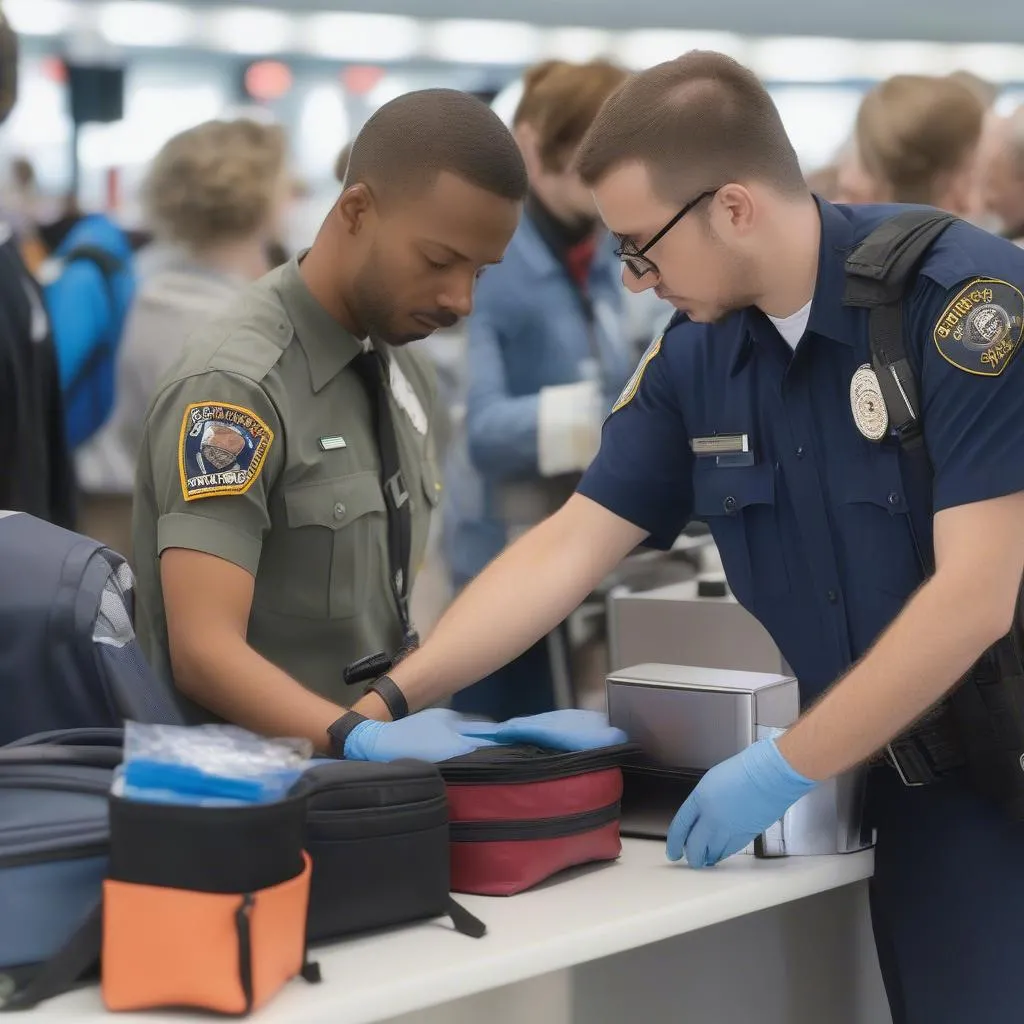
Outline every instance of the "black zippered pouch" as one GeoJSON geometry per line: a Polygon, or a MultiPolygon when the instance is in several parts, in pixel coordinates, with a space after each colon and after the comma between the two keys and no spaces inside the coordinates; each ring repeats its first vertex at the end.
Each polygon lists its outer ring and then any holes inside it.
{"type": "Polygon", "coordinates": [[[365,931],[448,915],[459,932],[475,937],[484,935],[485,926],[450,898],[449,817],[444,781],[434,765],[410,759],[386,763],[322,760],[306,772],[292,790],[308,797],[305,847],[313,863],[308,925],[309,942],[322,942],[365,931]]]}
{"type": "Polygon", "coordinates": [[[491,895],[511,895],[522,891],[571,866],[616,859],[621,851],[619,824],[623,761],[637,753],[635,745],[625,744],[577,752],[560,752],[529,745],[487,746],[438,765],[447,787],[450,814],[452,887],[455,891],[491,895]]]}

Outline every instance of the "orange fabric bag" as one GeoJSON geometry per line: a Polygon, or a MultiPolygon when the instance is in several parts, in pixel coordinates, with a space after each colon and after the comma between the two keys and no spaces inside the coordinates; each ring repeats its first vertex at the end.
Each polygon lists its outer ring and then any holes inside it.
{"type": "Polygon", "coordinates": [[[306,931],[312,861],[301,845],[306,802],[297,800],[247,807],[202,807],[146,803],[111,796],[111,876],[104,882],[101,992],[106,1007],[113,1011],[135,1011],[162,1008],[194,1008],[241,1016],[265,1005],[290,979],[300,974],[309,981],[319,981],[318,968],[306,962],[306,931]]]}
{"type": "Polygon", "coordinates": [[[300,876],[255,893],[240,895],[196,892],[107,880],[104,884],[104,913],[102,993],[106,1007],[114,1011],[150,1009],[160,1007],[194,1007],[240,1016],[263,1006],[288,980],[305,971],[305,931],[311,869],[308,855],[304,855],[305,865],[300,876]]]}

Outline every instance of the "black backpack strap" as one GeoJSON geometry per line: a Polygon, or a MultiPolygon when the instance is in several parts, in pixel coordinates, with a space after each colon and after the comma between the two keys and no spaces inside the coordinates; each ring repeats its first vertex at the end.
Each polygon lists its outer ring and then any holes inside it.
{"type": "Polygon", "coordinates": [[[912,209],[899,214],[879,225],[849,253],[845,264],[846,278],[844,305],[869,308],[869,335],[873,364],[893,429],[902,445],[909,450],[921,445],[923,434],[919,413],[918,389],[913,368],[908,359],[903,334],[902,303],[923,257],[939,235],[957,219],[953,215],[934,209],[912,209]]]}
{"type": "Polygon", "coordinates": [[[26,977],[19,971],[10,975],[14,982],[13,992],[0,993],[0,1012],[30,1009],[43,1001],[67,991],[83,982],[91,980],[99,963],[102,944],[102,898],[93,905],[84,921],[61,949],[48,960],[36,968],[26,977]]]}

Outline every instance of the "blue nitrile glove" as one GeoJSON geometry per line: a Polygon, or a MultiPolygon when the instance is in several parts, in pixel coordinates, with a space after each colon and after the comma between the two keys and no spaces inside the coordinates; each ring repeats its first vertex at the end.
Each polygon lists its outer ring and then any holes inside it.
{"type": "Polygon", "coordinates": [[[576,709],[563,709],[531,716],[517,717],[502,723],[496,723],[463,719],[455,726],[463,736],[493,739],[500,744],[527,743],[562,751],[578,751],[598,748],[626,742],[627,736],[621,729],[609,726],[606,715],[595,711],[576,709]]]}
{"type": "Polygon", "coordinates": [[[667,836],[667,855],[670,860],[677,861],[685,855],[687,863],[694,868],[711,866],[745,848],[755,837],[780,819],[795,801],[818,785],[794,771],[779,751],[773,739],[762,739],[708,771],[674,817],[667,836]]]}
{"type": "Polygon", "coordinates": [[[494,746],[493,742],[485,738],[468,737],[460,734],[454,726],[456,714],[448,709],[429,709],[411,715],[396,722],[365,721],[356,726],[345,740],[344,754],[346,759],[383,762],[406,758],[437,762],[468,753],[482,746],[494,746]]]}

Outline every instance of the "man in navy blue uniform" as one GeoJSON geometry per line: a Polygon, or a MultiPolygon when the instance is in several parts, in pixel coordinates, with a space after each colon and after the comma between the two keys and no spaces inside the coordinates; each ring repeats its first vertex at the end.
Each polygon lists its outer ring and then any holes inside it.
{"type": "MultiPolygon", "coordinates": [[[[662,338],[649,349],[605,424],[600,453],[567,505],[502,554],[462,595],[423,646],[391,673],[412,707],[421,706],[491,671],[553,626],[638,542],[667,548],[692,516],[709,522],[736,597],[768,628],[800,682],[806,713],[779,741],[763,740],[709,771],[672,822],[667,855],[704,868],[740,850],[818,782],[867,761],[947,693],[985,649],[1009,630],[1024,569],[1024,361],[1019,354],[1024,313],[1024,251],[957,221],[929,248],[904,306],[903,334],[917,376],[930,474],[916,472],[889,431],[870,362],[867,310],[843,306],[845,256],[856,243],[901,207],[835,207],[810,195],[774,104],[753,74],[720,54],[692,53],[637,75],[606,103],[583,145],[578,163],[610,229],[620,237],[626,285],[653,289],[679,309],[662,338]],[[935,572],[925,583],[921,564],[934,551],[935,572]]],[[[872,905],[878,950],[895,1024],[956,1024],[1020,1020],[1020,922],[1024,920],[1024,826],[1004,819],[955,775],[921,788],[904,787],[894,769],[882,764],[870,772],[878,839],[872,905]]],[[[384,715],[372,694],[358,710],[384,715]]]]}

